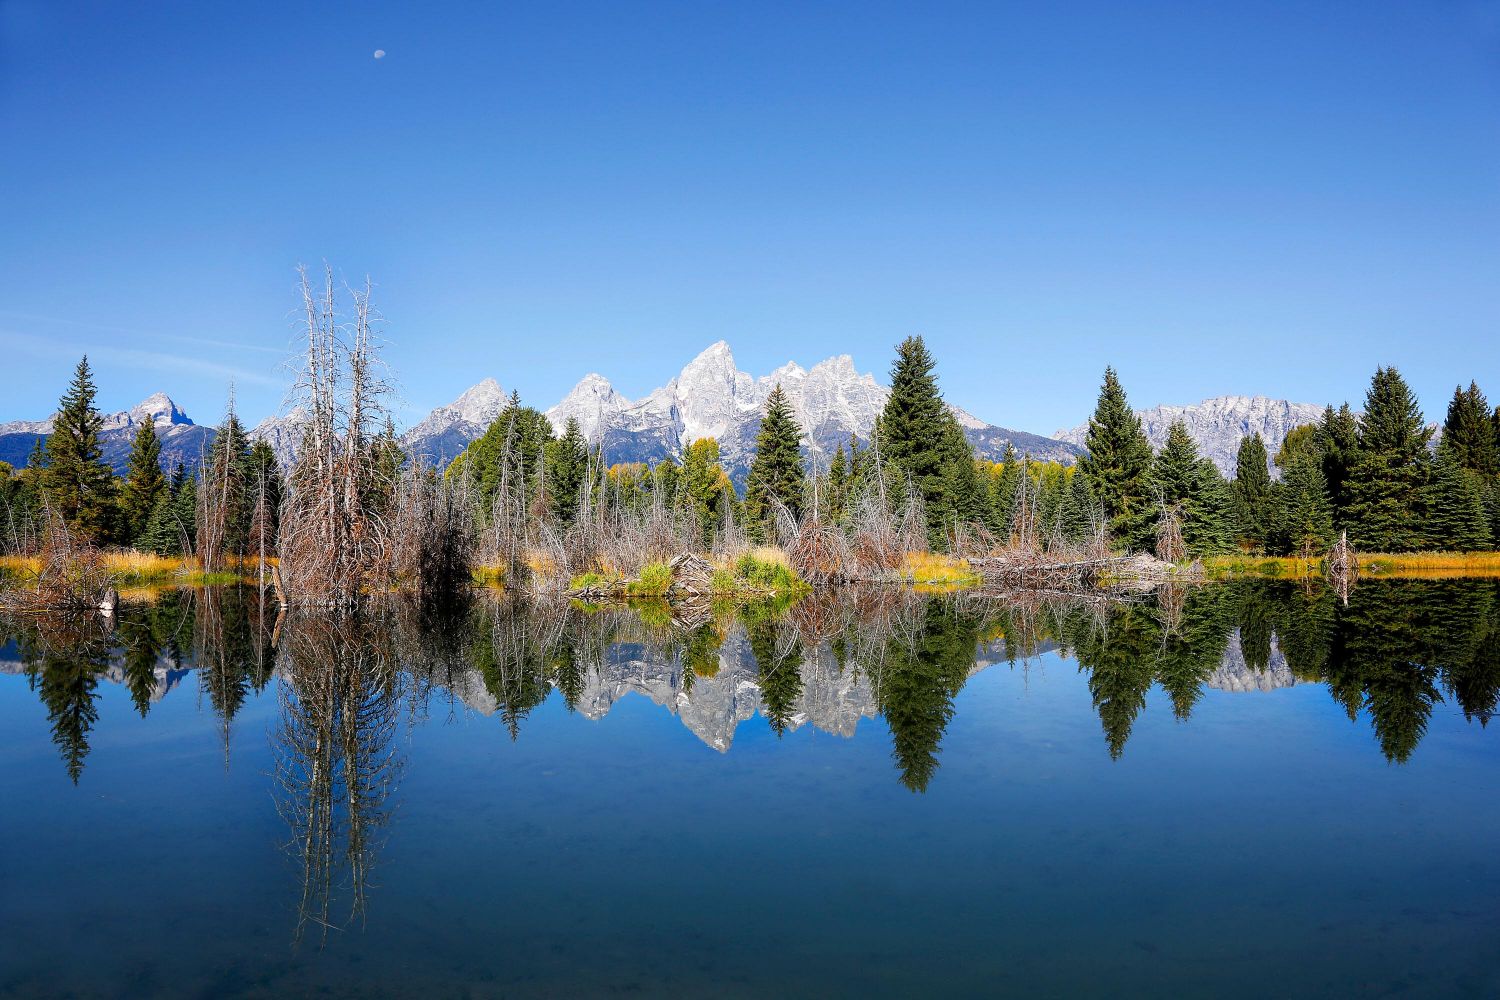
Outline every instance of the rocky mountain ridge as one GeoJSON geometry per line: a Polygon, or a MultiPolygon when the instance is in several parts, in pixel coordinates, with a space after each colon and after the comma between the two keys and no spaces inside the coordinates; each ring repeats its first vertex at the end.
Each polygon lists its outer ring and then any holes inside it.
{"type": "MultiPolygon", "coordinates": [[[[1287,434],[1296,427],[1321,421],[1325,406],[1254,396],[1227,395],[1206,399],[1192,405],[1162,405],[1135,411],[1153,448],[1159,449],[1165,442],[1171,424],[1179,419],[1183,421],[1203,456],[1209,458],[1227,476],[1234,476],[1238,447],[1244,438],[1258,431],[1265,441],[1268,453],[1273,457],[1287,434]]],[[[1083,447],[1089,423],[1056,432],[1055,438],[1083,447]]]]}
{"type": "MultiPolygon", "coordinates": [[[[759,378],[738,369],[730,345],[720,340],[696,356],[674,378],[637,401],[622,395],[602,374],[588,373],[562,400],[544,412],[559,434],[572,417],[591,443],[601,443],[611,462],[651,462],[680,456],[687,445],[708,436],[719,440],[722,462],[738,480],[748,469],[766,400],[778,384],[782,387],[805,434],[804,451],[813,462],[825,463],[851,435],[867,441],[890,392],[869,373],[858,372],[850,355],[840,355],[806,368],[792,361],[759,378]]],[[[1008,442],[1019,452],[1041,459],[1073,462],[1081,450],[1069,443],[992,425],[956,407],[953,411],[981,456],[999,458],[1008,442]]],[[[480,386],[476,386],[454,403],[436,410],[404,435],[403,442],[410,454],[440,464],[450,461],[478,432],[455,414],[461,401],[480,386]]]]}
{"type": "MultiPolygon", "coordinates": [[[[118,474],[123,475],[127,468],[134,437],[141,423],[148,422],[154,424],[161,446],[161,466],[169,473],[180,462],[188,468],[196,468],[214,437],[214,428],[196,425],[166,393],[156,392],[131,409],[103,415],[99,438],[103,459],[118,474]]],[[[0,460],[18,468],[25,466],[37,439],[44,440],[53,430],[54,417],[43,420],[19,420],[0,424],[0,460]]]]}

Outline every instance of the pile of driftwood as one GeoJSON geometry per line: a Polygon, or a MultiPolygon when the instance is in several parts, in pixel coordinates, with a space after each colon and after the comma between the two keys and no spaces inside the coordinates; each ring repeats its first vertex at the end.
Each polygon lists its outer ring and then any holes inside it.
{"type": "Polygon", "coordinates": [[[1165,581],[1201,577],[1202,569],[1197,563],[1185,569],[1147,554],[1097,556],[1078,559],[1058,559],[1046,553],[1032,549],[1017,548],[998,554],[969,559],[970,567],[982,577],[984,589],[1021,589],[1061,592],[1075,592],[1095,589],[1105,584],[1123,587],[1153,584],[1165,581]]]}

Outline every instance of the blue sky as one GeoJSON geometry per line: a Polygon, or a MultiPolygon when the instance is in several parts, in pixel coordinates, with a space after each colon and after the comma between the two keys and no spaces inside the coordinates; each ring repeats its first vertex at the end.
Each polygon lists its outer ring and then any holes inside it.
{"type": "Polygon", "coordinates": [[[1455,382],[1475,379],[1500,398],[1500,6],[1493,2],[861,4],[133,4],[0,1],[0,420],[49,413],[79,353],[95,355],[102,408],[120,408],[163,388],[200,421],[214,420],[234,379],[243,415],[254,422],[280,405],[297,263],[328,260],[352,279],[373,274],[406,423],[488,374],[545,407],[593,369],[634,397],[663,382],[707,344],[724,337],[750,372],[846,353],[883,376],[897,340],[926,335],[950,399],[997,424],[1044,432],[1081,421],[1091,407],[1103,366],[1116,365],[1136,406],[1236,393],[1357,402],[1376,365],[1399,365],[1438,417],[1455,382]]]}

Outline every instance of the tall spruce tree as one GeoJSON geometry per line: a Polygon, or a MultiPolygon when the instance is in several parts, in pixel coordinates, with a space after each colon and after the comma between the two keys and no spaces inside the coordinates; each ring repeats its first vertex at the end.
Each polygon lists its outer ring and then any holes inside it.
{"type": "Polygon", "coordinates": [[[1269,472],[1267,450],[1263,439],[1258,432],[1242,438],[1237,453],[1235,477],[1232,486],[1235,504],[1238,540],[1252,550],[1264,548],[1273,523],[1272,482],[1269,472]]]}
{"type": "Polygon", "coordinates": [[[1302,454],[1293,458],[1283,469],[1283,480],[1275,494],[1275,525],[1268,547],[1276,554],[1312,556],[1325,551],[1332,542],[1334,531],[1334,520],[1321,461],[1314,455],[1302,454]]]}
{"type": "Polygon", "coordinates": [[[1085,442],[1088,453],[1079,463],[1104,511],[1116,541],[1132,548],[1139,548],[1148,544],[1153,523],[1150,477],[1152,452],[1138,417],[1132,412],[1114,369],[1106,369],[1095,412],[1090,420],[1085,442]]]}
{"type": "Polygon", "coordinates": [[[801,518],[804,505],[805,480],[800,451],[801,432],[782,387],[778,384],[768,398],[746,484],[745,509],[746,524],[753,537],[763,540],[774,534],[774,500],[782,502],[796,517],[801,518]]]}
{"type": "Polygon", "coordinates": [[[115,517],[115,486],[113,474],[103,460],[99,440],[102,418],[95,406],[96,391],[86,355],[78,364],[68,390],[61,398],[52,433],[46,441],[47,461],[43,482],[46,499],[71,530],[90,541],[101,543],[109,541],[115,517]]]}
{"type": "Polygon", "coordinates": [[[552,515],[562,524],[572,524],[577,515],[580,500],[589,474],[590,456],[588,445],[576,418],[569,416],[563,435],[547,445],[549,486],[552,515]]]}
{"type": "Polygon", "coordinates": [[[1360,548],[1372,551],[1408,551],[1422,547],[1426,537],[1420,521],[1428,478],[1430,430],[1425,427],[1416,400],[1401,375],[1393,368],[1379,368],[1366,395],[1364,414],[1360,417],[1357,458],[1348,473],[1348,506],[1345,516],[1351,542],[1360,548]]]}
{"type": "Polygon", "coordinates": [[[1349,477],[1359,457],[1360,443],[1360,420],[1346,402],[1336,410],[1331,405],[1326,408],[1316,436],[1318,450],[1336,528],[1348,528],[1347,513],[1351,503],[1349,477]]]}
{"type": "Polygon", "coordinates": [[[1425,535],[1425,547],[1439,550],[1469,552],[1488,549],[1492,541],[1489,512],[1486,506],[1481,477],[1461,465],[1455,451],[1443,450],[1433,466],[1431,480],[1426,489],[1426,508],[1421,522],[1425,535]]]}
{"type": "Polygon", "coordinates": [[[947,501],[948,480],[953,456],[952,439],[948,432],[949,415],[940,393],[935,372],[935,362],[920,335],[906,338],[898,347],[896,359],[891,370],[891,393],[880,417],[876,436],[882,459],[892,469],[909,478],[923,499],[926,509],[929,539],[935,542],[941,539],[945,517],[951,506],[947,501]]]}
{"type": "Polygon", "coordinates": [[[1189,554],[1196,556],[1218,554],[1228,551],[1232,545],[1232,499],[1227,484],[1215,466],[1199,456],[1197,446],[1180,419],[1171,425],[1163,448],[1152,463],[1151,484],[1159,504],[1179,511],[1183,540],[1189,554]]]}
{"type": "Polygon", "coordinates": [[[1467,390],[1457,387],[1449,404],[1440,446],[1445,451],[1451,454],[1460,467],[1483,477],[1493,477],[1500,473],[1500,442],[1497,438],[1497,430],[1487,399],[1476,383],[1471,382],[1467,390]]]}
{"type": "Polygon", "coordinates": [[[168,496],[168,481],[160,466],[160,445],[153,421],[148,415],[141,423],[133,440],[127,473],[120,494],[120,539],[129,544],[138,546],[152,514],[164,496],[168,496]]]}

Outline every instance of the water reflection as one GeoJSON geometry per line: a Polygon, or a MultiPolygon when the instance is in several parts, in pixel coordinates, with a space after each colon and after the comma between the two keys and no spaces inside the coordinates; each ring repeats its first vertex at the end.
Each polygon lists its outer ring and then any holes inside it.
{"type": "Polygon", "coordinates": [[[924,596],[893,588],[822,594],[789,607],[674,611],[668,607],[600,608],[481,595],[455,607],[417,608],[396,601],[358,620],[331,622],[312,615],[279,616],[255,590],[183,591],[122,608],[117,618],[29,616],[0,625],[0,635],[13,639],[0,669],[27,674],[45,707],[66,773],[77,783],[85,767],[101,680],[123,684],[141,715],[190,676],[219,728],[227,763],[232,723],[245,703],[274,683],[281,717],[274,735],[283,787],[297,790],[289,819],[314,874],[310,919],[327,922],[324,886],[335,881],[328,860],[339,853],[349,861],[345,880],[358,900],[369,842],[399,769],[389,749],[396,720],[420,721],[437,705],[496,718],[510,740],[521,739],[531,714],[555,692],[569,711],[600,720],[626,695],[642,695],[673,714],[708,746],[729,752],[739,726],[759,715],[779,738],[806,726],[850,738],[862,720],[883,718],[900,782],[917,792],[933,782],[956,699],[973,673],[1002,661],[1014,666],[1049,650],[1073,659],[1084,674],[1109,756],[1120,758],[1149,699],[1164,697],[1178,719],[1189,720],[1207,690],[1266,691],[1306,682],[1322,684],[1357,724],[1368,724],[1388,760],[1406,762],[1417,749],[1436,705],[1452,701],[1469,720],[1486,725],[1500,699],[1500,638],[1495,581],[1365,581],[1344,605],[1326,588],[1277,583],[1172,588],[1131,601],[985,600],[924,596]]]}

